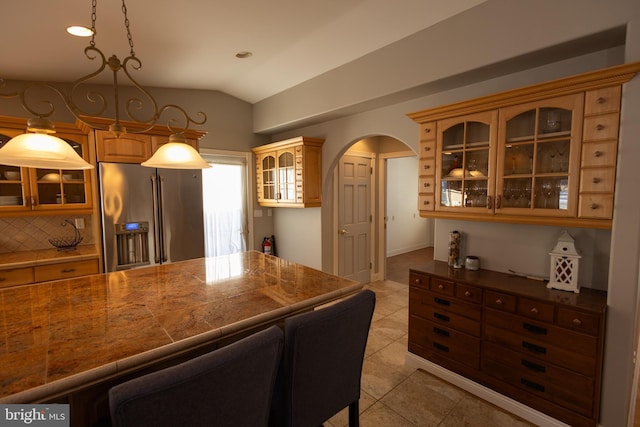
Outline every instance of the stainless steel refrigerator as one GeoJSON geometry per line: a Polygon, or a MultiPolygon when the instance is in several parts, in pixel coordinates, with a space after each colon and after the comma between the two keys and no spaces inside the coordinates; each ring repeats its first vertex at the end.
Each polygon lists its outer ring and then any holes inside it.
{"type": "Polygon", "coordinates": [[[202,171],[196,170],[152,169],[135,164],[113,163],[99,163],[99,174],[105,272],[114,271],[204,257],[204,233],[202,195],[202,171]]]}

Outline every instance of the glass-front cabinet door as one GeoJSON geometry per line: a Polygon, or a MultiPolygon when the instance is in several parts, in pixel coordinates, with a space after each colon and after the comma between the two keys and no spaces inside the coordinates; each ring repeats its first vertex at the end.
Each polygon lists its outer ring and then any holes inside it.
{"type": "Polygon", "coordinates": [[[495,206],[495,214],[549,216],[575,216],[577,208],[579,165],[579,151],[583,98],[581,93],[502,109],[500,113],[499,144],[497,163],[497,182],[495,206]]]}
{"type": "MultiPolygon", "coordinates": [[[[0,165],[0,214],[13,214],[23,212],[36,211],[79,210],[91,209],[92,204],[91,197],[90,172],[85,170],[37,169],[0,165]]],[[[82,157],[88,161],[87,143],[86,137],[78,135],[67,135],[59,133],[55,135],[66,141],[82,157]]],[[[11,129],[0,129],[0,146],[13,137],[24,132],[11,129]]]]}
{"type": "Polygon", "coordinates": [[[295,156],[293,150],[278,152],[278,190],[277,199],[281,202],[296,202],[295,185],[295,156]]]}
{"type": "Polygon", "coordinates": [[[436,177],[438,188],[436,195],[436,210],[458,212],[479,212],[486,213],[492,204],[495,182],[494,178],[495,174],[495,149],[497,130],[497,110],[439,121],[437,125],[437,151],[439,158],[437,162],[436,177]]]}
{"type": "Polygon", "coordinates": [[[260,158],[260,173],[261,183],[260,183],[263,200],[275,200],[276,196],[276,169],[275,156],[271,154],[266,154],[260,158]]]}

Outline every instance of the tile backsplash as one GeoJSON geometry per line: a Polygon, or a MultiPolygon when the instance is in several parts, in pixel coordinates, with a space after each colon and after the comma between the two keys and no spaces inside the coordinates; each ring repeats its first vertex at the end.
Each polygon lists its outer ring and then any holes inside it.
{"type": "Polygon", "coordinates": [[[73,216],[52,216],[0,218],[0,253],[7,253],[23,251],[37,250],[54,248],[48,241],[49,238],[72,237],[74,233],[73,227],[68,224],[63,225],[65,220],[68,219],[72,221],[76,218],[80,218],[84,219],[85,227],[79,231],[83,239],[81,244],[94,244],[92,217],[89,215],[77,215],[73,216]]]}

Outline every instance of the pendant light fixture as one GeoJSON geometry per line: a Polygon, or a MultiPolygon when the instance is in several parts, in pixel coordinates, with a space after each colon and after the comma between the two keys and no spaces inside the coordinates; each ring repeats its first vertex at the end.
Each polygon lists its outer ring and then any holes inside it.
{"type": "MultiPolygon", "coordinates": [[[[88,59],[101,61],[97,70],[74,81],[67,92],[46,82],[29,82],[19,91],[11,93],[0,93],[0,98],[18,98],[23,108],[33,116],[28,122],[27,127],[28,133],[13,138],[0,148],[0,164],[28,167],[58,169],[88,169],[94,167],[82,159],[64,140],[50,135],[56,131],[49,117],[55,112],[54,104],[48,100],[39,101],[40,111],[28,105],[26,93],[44,88],[51,90],[59,96],[66,107],[76,119],[91,128],[109,130],[118,137],[127,132],[126,128],[120,121],[120,87],[118,81],[118,72],[122,70],[130,83],[142,96],[145,102],[139,97],[133,97],[126,100],[122,106],[128,120],[142,126],[131,133],[143,133],[152,129],[159,121],[165,110],[178,114],[179,120],[173,117],[166,122],[171,134],[170,143],[164,145],[147,161],[143,163],[144,166],[183,169],[201,169],[209,166],[194,148],[187,144],[183,135],[191,124],[201,125],[206,122],[206,115],[202,112],[198,112],[198,120],[194,119],[182,108],[174,104],[169,104],[159,107],[152,95],[131,76],[130,69],[139,70],[143,63],[136,57],[125,1],[122,0],[122,9],[127,37],[130,48],[130,55],[121,62],[115,55],[106,58],[95,42],[97,11],[97,0],[92,0],[91,29],[91,42],[83,51],[88,59]],[[113,77],[112,91],[115,117],[115,121],[106,127],[102,118],[108,106],[107,96],[94,90],[84,89],[83,85],[106,69],[111,70],[113,77]],[[91,105],[96,107],[96,112],[86,111],[74,101],[80,94],[85,94],[86,101],[91,105]],[[133,110],[142,110],[143,105],[150,106],[151,113],[149,118],[141,118],[135,114],[133,110]]],[[[4,82],[0,79],[0,87],[4,87],[4,82]]]]}
{"type": "Polygon", "coordinates": [[[30,133],[21,134],[6,142],[0,150],[0,164],[12,166],[51,169],[61,169],[72,170],[93,169],[92,165],[86,162],[66,141],[52,135],[55,131],[51,121],[40,118],[33,118],[28,120],[27,129],[30,133]]]}
{"type": "Polygon", "coordinates": [[[209,168],[212,166],[204,160],[194,148],[186,143],[186,140],[182,134],[174,134],[169,137],[169,142],[160,146],[155,152],[150,159],[140,164],[143,166],[157,168],[180,169],[200,169],[209,168]]]}

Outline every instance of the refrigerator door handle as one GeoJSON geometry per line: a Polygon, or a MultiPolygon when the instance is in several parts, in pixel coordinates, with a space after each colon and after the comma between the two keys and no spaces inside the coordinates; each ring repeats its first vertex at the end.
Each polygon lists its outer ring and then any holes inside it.
{"type": "Polygon", "coordinates": [[[153,200],[153,225],[154,247],[154,255],[155,263],[158,264],[160,263],[160,250],[159,233],[160,227],[158,227],[158,214],[159,210],[158,201],[158,195],[156,177],[153,175],[151,175],[152,190],[153,200]]]}
{"type": "Polygon", "coordinates": [[[164,175],[159,175],[159,199],[160,207],[159,205],[160,219],[161,227],[160,228],[162,249],[162,261],[167,263],[168,258],[166,246],[165,219],[165,214],[164,191],[164,175]]]}

